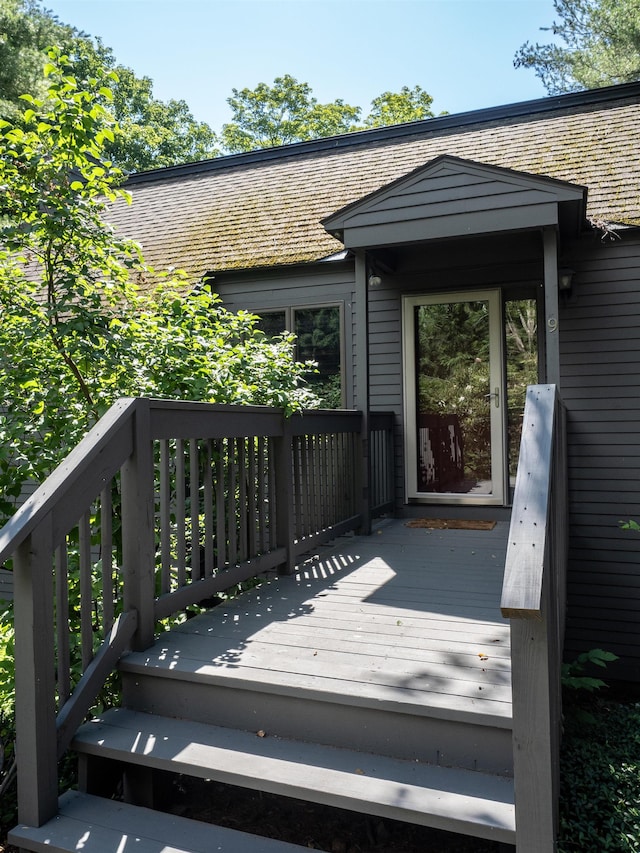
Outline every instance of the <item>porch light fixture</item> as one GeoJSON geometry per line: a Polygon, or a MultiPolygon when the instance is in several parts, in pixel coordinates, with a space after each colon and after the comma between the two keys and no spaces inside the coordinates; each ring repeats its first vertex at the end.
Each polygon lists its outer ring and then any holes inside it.
{"type": "Polygon", "coordinates": [[[379,288],[382,284],[382,280],[381,276],[374,274],[370,274],[368,280],[368,284],[370,288],[379,288]]]}
{"type": "Polygon", "coordinates": [[[574,270],[569,268],[560,268],[558,271],[558,288],[561,293],[569,293],[572,288],[572,283],[574,272],[574,270]]]}

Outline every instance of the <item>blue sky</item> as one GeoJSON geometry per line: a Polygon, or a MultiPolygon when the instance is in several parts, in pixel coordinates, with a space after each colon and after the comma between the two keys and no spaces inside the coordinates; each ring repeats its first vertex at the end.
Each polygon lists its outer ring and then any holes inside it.
{"type": "Polygon", "coordinates": [[[119,62],[154,80],[154,94],[161,99],[180,98],[186,100],[196,118],[208,122],[217,131],[231,116],[226,100],[234,88],[255,87],[259,82],[272,83],[275,77],[287,73],[310,84],[317,99],[324,103],[339,98],[366,111],[372,98],[385,91],[397,91],[404,85],[419,85],[434,97],[433,110],[455,113],[543,97],[547,94],[532,71],[513,68],[514,53],[526,41],[549,41],[549,34],[539,31],[554,20],[553,0],[172,0],[45,0],[45,5],[63,21],[99,37],[113,49],[119,62]]]}

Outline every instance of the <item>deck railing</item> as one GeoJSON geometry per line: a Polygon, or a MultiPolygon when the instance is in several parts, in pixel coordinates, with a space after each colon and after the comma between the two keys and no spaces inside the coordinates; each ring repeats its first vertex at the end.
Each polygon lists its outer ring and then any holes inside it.
{"type": "Polygon", "coordinates": [[[516,807],[517,853],[552,853],[555,849],[559,779],[559,752],[561,717],[561,686],[560,681],[564,628],[568,509],[565,410],[554,385],[538,385],[527,388],[521,444],[507,551],[501,610],[511,623],[514,772],[516,807]]]}
{"type": "Polygon", "coordinates": [[[393,412],[371,412],[369,416],[369,481],[370,511],[373,516],[378,516],[393,511],[395,504],[395,486],[394,482],[395,474],[394,441],[395,418],[393,412]]]}
{"type": "MultiPolygon", "coordinates": [[[[16,644],[16,707],[19,807],[19,821],[38,827],[57,812],[57,763],[125,650],[150,647],[160,620],[270,570],[293,571],[297,558],[321,541],[364,525],[363,472],[367,463],[361,412],[314,411],[285,418],[280,410],[136,399],[118,401],[0,532],[0,563],[13,560],[16,644]]],[[[388,460],[393,452],[379,440],[377,454],[388,460]]]]}

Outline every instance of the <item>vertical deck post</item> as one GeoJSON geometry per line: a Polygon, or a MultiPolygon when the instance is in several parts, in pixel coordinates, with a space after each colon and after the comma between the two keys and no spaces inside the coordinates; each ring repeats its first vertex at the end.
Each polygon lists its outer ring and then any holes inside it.
{"type": "Polygon", "coordinates": [[[543,263],[544,268],[545,334],[546,372],[545,381],[560,387],[559,329],[558,271],[558,244],[556,228],[545,228],[543,232],[543,250],[544,254],[543,263]]]}
{"type": "Polygon", "coordinates": [[[528,387],[507,552],[501,611],[511,621],[512,693],[515,798],[517,845],[518,853],[554,853],[558,819],[557,808],[559,789],[559,755],[561,708],[560,670],[562,657],[565,559],[564,532],[567,521],[566,478],[564,474],[564,425],[560,400],[554,385],[528,387]]]}
{"type": "Polygon", "coordinates": [[[292,574],[295,568],[294,532],[295,528],[294,507],[293,456],[291,421],[283,416],[283,428],[282,435],[274,438],[276,490],[275,494],[276,512],[277,546],[286,548],[286,558],[281,567],[281,571],[286,574],[292,574]]]}
{"type": "Polygon", "coordinates": [[[35,827],[42,825],[57,813],[58,788],[55,689],[54,619],[52,519],[50,513],[17,549],[14,558],[14,591],[16,714],[16,749],[18,761],[18,805],[20,822],[35,827]]]}
{"type": "Polygon", "coordinates": [[[511,619],[511,636],[513,712],[513,737],[517,848],[518,853],[554,853],[557,824],[556,806],[558,797],[557,739],[551,712],[555,705],[553,693],[556,688],[550,663],[550,632],[546,617],[542,619],[511,619]]]}
{"type": "Polygon", "coordinates": [[[356,484],[360,501],[360,512],[362,520],[360,532],[366,535],[371,532],[371,522],[369,432],[369,364],[368,341],[368,287],[366,254],[360,250],[356,252],[355,265],[356,315],[356,406],[362,413],[362,422],[360,448],[360,471],[356,478],[356,484]]]}
{"type": "Polygon", "coordinates": [[[133,642],[135,650],[143,650],[153,644],[155,619],[154,615],[155,593],[154,484],[153,450],[150,431],[150,405],[148,399],[139,399],[137,403],[133,420],[133,453],[122,468],[122,523],[123,579],[124,586],[123,603],[125,612],[136,609],[138,616],[138,627],[133,642]]]}

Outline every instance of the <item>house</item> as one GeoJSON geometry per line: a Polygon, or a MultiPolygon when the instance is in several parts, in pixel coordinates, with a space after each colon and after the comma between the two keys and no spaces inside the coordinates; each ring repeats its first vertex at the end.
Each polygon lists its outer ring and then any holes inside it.
{"type": "Polygon", "coordinates": [[[112,210],[113,223],[142,244],[147,261],[158,268],[183,267],[196,279],[206,279],[228,308],[252,310],[277,327],[300,331],[314,317],[330,311],[341,330],[339,349],[328,357],[341,379],[343,406],[367,411],[392,410],[396,418],[396,512],[462,516],[508,517],[519,437],[514,363],[523,352],[510,353],[504,330],[517,314],[535,314],[539,331],[530,375],[557,384],[567,409],[570,519],[566,656],[598,646],[616,653],[621,659],[609,669],[609,677],[640,681],[640,595],[637,541],[617,524],[640,513],[640,445],[637,435],[640,350],[640,160],[640,85],[630,84],[450,116],[132,175],[126,183],[134,202],[112,210]],[[489,395],[491,421],[483,488],[467,492],[424,481],[427,462],[419,455],[425,415],[417,392],[422,354],[414,326],[454,307],[480,305],[490,314],[482,356],[489,371],[473,377],[475,394],[489,395]]]}
{"type": "Polygon", "coordinates": [[[561,656],[599,646],[620,655],[609,676],[640,681],[640,603],[636,541],[618,523],[639,513],[637,420],[640,306],[640,85],[629,84],[141,173],[127,179],[134,205],[115,204],[109,216],[119,231],[141,242],[147,261],[157,268],[180,267],[218,293],[227,308],[254,310],[268,335],[288,327],[298,334],[299,353],[319,360],[319,391],[340,407],[285,419],[277,410],[140,399],[119,401],[0,532],[0,562],[12,558],[15,579],[19,824],[9,838],[20,848],[101,851],[128,847],[132,835],[148,849],[294,851],[292,845],[216,832],[155,810],[159,771],[183,773],[514,844],[518,853],[553,853],[556,838],[561,656]],[[158,622],[246,580],[277,569],[280,578],[158,634],[158,622]],[[82,724],[114,668],[123,676],[123,705],[82,724]],[[57,760],[71,745],[80,755],[80,790],[58,798],[57,760]],[[493,527],[487,533],[406,527],[412,521],[493,527]],[[81,606],[70,609],[67,578],[72,562],[80,578],[81,606]],[[335,539],[348,531],[368,532],[380,512],[395,516],[371,536],[335,539]],[[335,542],[328,552],[314,551],[327,538],[335,542]]]}

